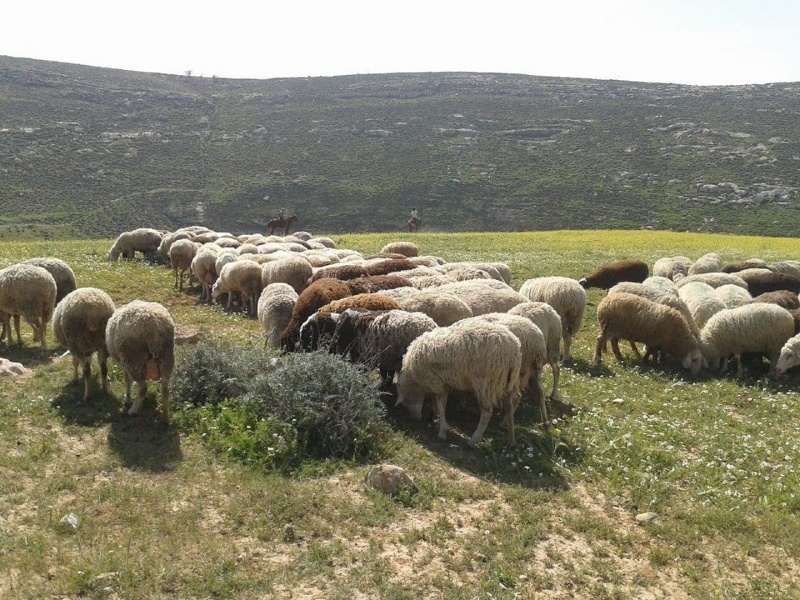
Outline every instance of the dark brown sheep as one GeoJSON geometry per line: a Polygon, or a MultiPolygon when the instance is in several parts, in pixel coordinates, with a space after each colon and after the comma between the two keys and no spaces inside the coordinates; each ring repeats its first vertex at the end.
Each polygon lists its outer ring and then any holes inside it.
{"type": "Polygon", "coordinates": [[[747,260],[743,262],[723,265],[720,271],[726,273],[737,273],[746,269],[755,268],[764,268],[767,264],[761,260],[747,260]]]}
{"type": "Polygon", "coordinates": [[[294,309],[290,320],[280,339],[281,348],[287,351],[295,351],[299,338],[300,328],[304,322],[320,308],[333,301],[353,295],[346,283],[334,278],[325,278],[312,283],[300,295],[294,309]]]}
{"type": "Polygon", "coordinates": [[[584,289],[599,288],[607,290],[620,282],[627,281],[641,283],[649,276],[649,267],[645,262],[633,259],[629,259],[602,266],[592,274],[580,280],[579,283],[584,289]]]}
{"type": "Polygon", "coordinates": [[[797,294],[787,290],[778,290],[771,292],[766,292],[754,298],[752,302],[771,303],[776,304],[788,310],[800,309],[800,299],[797,294]]]}
{"type": "Polygon", "coordinates": [[[793,276],[781,273],[769,272],[753,272],[743,271],[736,274],[740,277],[747,283],[749,292],[754,298],[764,293],[781,290],[787,290],[797,294],[800,290],[800,279],[793,276]]]}
{"type": "Polygon", "coordinates": [[[408,279],[399,275],[382,275],[380,276],[373,276],[354,279],[345,282],[348,286],[353,294],[374,293],[383,290],[394,289],[400,287],[404,287],[411,286],[411,281],[408,279]]]}

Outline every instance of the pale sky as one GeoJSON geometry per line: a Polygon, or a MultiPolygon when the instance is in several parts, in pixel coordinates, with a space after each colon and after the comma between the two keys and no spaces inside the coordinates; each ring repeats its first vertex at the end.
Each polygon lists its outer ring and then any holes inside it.
{"type": "Polygon", "coordinates": [[[705,85],[800,81],[800,0],[499,0],[483,2],[440,0],[369,1],[341,0],[183,1],[171,0],[11,0],[3,6],[0,33],[0,54],[139,71],[242,78],[296,77],[401,72],[471,71],[705,85]]]}

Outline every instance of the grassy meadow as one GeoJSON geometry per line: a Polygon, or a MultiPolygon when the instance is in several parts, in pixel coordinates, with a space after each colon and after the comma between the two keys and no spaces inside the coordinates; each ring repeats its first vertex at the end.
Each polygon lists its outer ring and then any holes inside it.
{"type": "MultiPolygon", "coordinates": [[[[561,401],[550,406],[554,424],[544,431],[529,397],[517,414],[517,445],[509,449],[496,417],[475,451],[464,444],[477,423],[477,411],[451,403],[447,443],[437,440],[434,424],[409,420],[399,409],[387,411],[389,438],[380,461],[400,465],[416,480],[416,493],[392,501],[364,485],[371,464],[355,461],[319,462],[290,475],[247,468],[179,424],[166,429],[155,414],[157,388],[153,385],[141,417],[122,414],[123,375],[111,360],[112,396],[80,404],[84,386],[71,381],[72,365],[48,330],[49,355],[44,360],[28,326],[22,323],[24,348],[0,346],[0,354],[33,370],[21,378],[0,378],[0,598],[386,598],[390,599],[553,598],[800,598],[800,442],[799,372],[772,383],[753,368],[741,380],[616,361],[609,351],[601,367],[590,364],[597,328],[594,309],[604,292],[591,289],[584,325],[573,343],[574,362],[562,368],[561,401]],[[72,513],[74,526],[62,521],[72,513]]],[[[756,256],[771,261],[800,258],[800,240],[644,231],[333,235],[338,245],[374,254],[387,242],[409,238],[422,252],[454,260],[504,261],[512,267],[515,289],[527,278],[546,275],[582,277],[607,261],[639,257],[651,265],[658,257],[682,254],[694,258],[714,250],[728,263],[756,256]]],[[[34,256],[58,256],[72,265],[79,286],[100,286],[120,305],[136,298],[164,303],[180,328],[199,329],[204,338],[243,347],[263,344],[257,320],[200,304],[198,290],[176,293],[171,270],[140,261],[107,262],[111,240],[76,241],[0,243],[0,268],[34,256]]],[[[552,384],[545,368],[545,390],[552,384]]]]}

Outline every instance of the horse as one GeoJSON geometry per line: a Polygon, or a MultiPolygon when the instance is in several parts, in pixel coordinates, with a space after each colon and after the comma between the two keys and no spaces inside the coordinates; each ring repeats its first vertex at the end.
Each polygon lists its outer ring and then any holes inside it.
{"type": "Polygon", "coordinates": [[[285,230],[284,235],[288,235],[292,224],[298,221],[298,218],[296,214],[292,214],[285,219],[283,224],[279,218],[274,218],[269,221],[267,225],[268,234],[273,235],[275,230],[285,226],[285,230]]]}
{"type": "Polygon", "coordinates": [[[416,232],[418,229],[420,225],[420,219],[410,218],[407,223],[409,232],[416,232]]]}

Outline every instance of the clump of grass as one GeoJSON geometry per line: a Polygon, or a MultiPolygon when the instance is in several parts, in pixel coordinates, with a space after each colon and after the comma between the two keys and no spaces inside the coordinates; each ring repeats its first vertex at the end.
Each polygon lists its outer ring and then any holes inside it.
{"type": "Polygon", "coordinates": [[[373,460],[385,453],[388,437],[384,405],[381,400],[377,382],[363,368],[326,353],[317,353],[293,355],[276,360],[261,348],[233,349],[204,344],[190,350],[179,364],[173,377],[173,398],[183,406],[178,416],[180,424],[195,432],[215,451],[248,465],[267,470],[294,471],[317,461],[338,460],[348,461],[373,460]]]}

